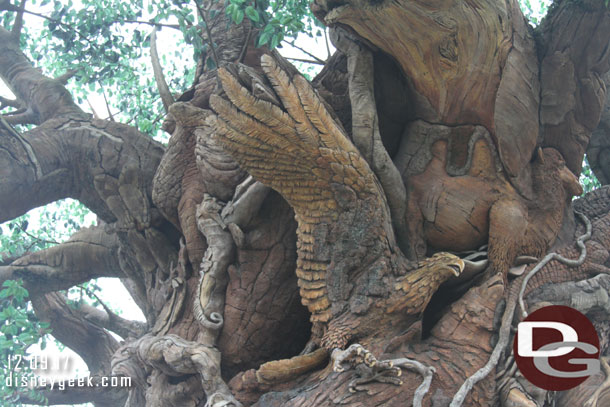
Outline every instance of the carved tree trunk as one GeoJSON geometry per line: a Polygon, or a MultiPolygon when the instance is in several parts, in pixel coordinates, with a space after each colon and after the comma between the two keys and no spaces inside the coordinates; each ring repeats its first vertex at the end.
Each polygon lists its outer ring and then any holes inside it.
{"type": "Polygon", "coordinates": [[[576,389],[561,395],[537,390],[514,372],[509,335],[523,278],[514,279],[509,270],[527,263],[526,273],[551,250],[573,260],[581,254],[574,242],[586,229],[573,218],[575,206],[593,225],[584,262],[571,266],[554,259],[540,269],[524,290],[527,309],[548,302],[576,307],[590,317],[602,339],[602,355],[608,356],[610,264],[610,188],[604,187],[571,204],[582,191],[577,181],[585,151],[602,183],[609,179],[610,114],[608,109],[610,13],[603,0],[557,1],[546,20],[534,30],[527,25],[515,0],[420,0],[315,2],[311,5],[316,15],[329,27],[337,52],[310,84],[277,54],[253,47],[250,26],[217,24],[213,27],[220,70],[199,70],[193,88],[170,106],[164,127],[172,136],[166,148],[127,126],[91,118],[76,106],[61,82],[45,77],[25,59],[13,34],[0,28],[0,74],[26,108],[26,115],[3,117],[0,132],[0,221],[10,220],[37,206],[65,197],[77,198],[97,214],[101,225],[81,231],[61,245],[0,265],[0,281],[22,277],[39,318],[49,321],[58,339],[83,356],[93,376],[124,375],[132,377],[131,389],[94,388],[62,393],[42,389],[52,405],[89,401],[98,406],[405,406],[456,406],[541,406],[608,405],[607,377],[600,373],[576,389]],[[145,325],[126,320],[105,309],[69,308],[59,291],[100,276],[120,277],[146,317],[145,325]],[[496,365],[467,392],[459,388],[497,352],[496,365]],[[10,123],[36,123],[35,129],[19,134],[10,123]],[[120,345],[109,332],[126,340],[120,345]]]}

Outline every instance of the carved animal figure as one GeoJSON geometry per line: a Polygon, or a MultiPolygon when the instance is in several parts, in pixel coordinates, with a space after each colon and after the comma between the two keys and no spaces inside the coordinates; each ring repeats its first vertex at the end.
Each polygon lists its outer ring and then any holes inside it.
{"type": "Polygon", "coordinates": [[[409,194],[408,219],[413,254],[417,258],[424,256],[429,245],[434,249],[459,251],[476,249],[489,241],[489,259],[494,271],[505,276],[517,255],[542,256],[554,241],[562,224],[564,209],[568,200],[573,196],[583,194],[577,178],[566,166],[561,154],[553,148],[538,149],[537,157],[531,162],[532,186],[536,196],[534,200],[529,201],[521,197],[501,173],[496,170],[488,141],[480,138],[474,145],[472,166],[465,175],[452,177],[446,173],[447,141],[438,141],[432,145],[432,158],[423,173],[409,177],[407,182],[409,194]]]}
{"type": "Polygon", "coordinates": [[[256,95],[232,67],[219,69],[219,75],[226,97],[214,96],[209,101],[218,116],[210,118],[208,123],[215,127],[218,140],[252,176],[279,192],[294,209],[297,222],[297,273],[302,303],[308,307],[314,325],[312,339],[328,350],[344,347],[350,342],[371,334],[376,327],[375,321],[386,321],[397,329],[407,328],[422,312],[433,294],[441,283],[462,271],[464,265],[461,258],[445,253],[421,261],[419,270],[408,272],[412,267],[397,247],[387,204],[378,180],[364,159],[305,78],[279,57],[263,56],[261,64],[270,84],[263,84],[271,89],[256,95]]]}

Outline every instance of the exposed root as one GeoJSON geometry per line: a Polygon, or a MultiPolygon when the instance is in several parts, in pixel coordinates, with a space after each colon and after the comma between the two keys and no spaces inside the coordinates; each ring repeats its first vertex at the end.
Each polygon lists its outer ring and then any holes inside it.
{"type": "Polygon", "coordinates": [[[168,376],[178,376],[188,374],[198,374],[207,399],[205,407],[242,407],[242,404],[235,399],[227,385],[222,378],[220,364],[221,354],[215,347],[183,339],[175,335],[154,336],[148,334],[119,348],[112,367],[113,375],[135,375],[138,380],[138,386],[148,388],[146,371],[152,368],[159,371],[168,376]]]}
{"type": "Polygon", "coordinates": [[[521,290],[515,295],[516,291],[511,291],[507,300],[507,304],[502,319],[498,341],[487,363],[464,382],[452,400],[450,407],[460,407],[468,394],[474,385],[486,377],[497,365],[502,354],[507,347],[509,342],[513,318],[517,303],[518,302],[521,308],[523,317],[527,317],[523,296],[528,282],[532,276],[551,260],[557,260],[571,267],[575,267],[579,266],[584,262],[586,255],[586,248],[584,242],[591,237],[591,231],[592,227],[591,223],[585,215],[576,211],[586,226],[586,233],[581,236],[577,239],[577,244],[581,250],[581,254],[577,260],[568,259],[554,252],[548,254],[521,280],[514,281],[521,283],[521,290]]]}
{"type": "Polygon", "coordinates": [[[586,232],[578,238],[576,243],[581,251],[579,258],[575,260],[566,258],[554,252],[547,254],[533,269],[529,271],[522,283],[518,299],[520,308],[521,308],[523,318],[527,317],[528,313],[527,313],[523,298],[528,283],[531,278],[549,262],[552,260],[556,260],[571,267],[577,267],[583,264],[586,258],[587,250],[584,242],[591,237],[592,230],[592,226],[590,221],[583,213],[576,211],[575,212],[581,219],[586,226],[586,232]]]}

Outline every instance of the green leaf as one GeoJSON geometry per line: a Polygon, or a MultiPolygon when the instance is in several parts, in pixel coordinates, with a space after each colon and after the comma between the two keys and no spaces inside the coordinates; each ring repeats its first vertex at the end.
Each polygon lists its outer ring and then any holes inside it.
{"type": "Polygon", "coordinates": [[[272,35],[271,33],[263,31],[259,37],[258,42],[258,47],[264,46],[270,39],[272,35]]]}
{"type": "Polygon", "coordinates": [[[235,24],[240,25],[243,20],[245,15],[243,10],[239,9],[237,9],[235,13],[233,15],[233,20],[235,24]]]}
{"type": "Polygon", "coordinates": [[[270,42],[270,48],[273,49],[277,47],[281,41],[283,36],[281,32],[273,35],[270,42]]]}
{"type": "Polygon", "coordinates": [[[245,13],[251,21],[255,22],[259,22],[260,21],[260,17],[258,11],[253,8],[252,6],[248,6],[245,10],[245,13]]]}

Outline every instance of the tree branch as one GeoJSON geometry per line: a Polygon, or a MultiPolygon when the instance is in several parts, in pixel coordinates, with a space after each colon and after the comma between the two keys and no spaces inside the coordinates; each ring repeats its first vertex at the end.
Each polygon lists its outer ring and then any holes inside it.
{"type": "MultiPolygon", "coordinates": [[[[199,14],[204,23],[207,36],[207,41],[212,53],[216,67],[219,67],[220,60],[215,47],[210,26],[209,25],[206,16],[206,11],[202,10],[202,9],[196,1],[196,6],[199,14]]],[[[212,2],[210,2],[211,7],[212,2]]]]}
{"type": "Polygon", "coordinates": [[[174,99],[167,84],[159,58],[157,50],[156,35],[157,31],[157,27],[154,27],[151,34],[150,45],[150,49],[152,65],[155,79],[157,86],[165,111],[168,112],[169,106],[174,103],[174,99]]]}
{"type": "Polygon", "coordinates": [[[150,21],[134,20],[122,20],[116,22],[118,23],[122,22],[126,23],[139,24],[149,25],[154,27],[161,28],[165,27],[170,28],[177,30],[180,30],[180,26],[177,24],[167,24],[150,21]]]}
{"type": "Polygon", "coordinates": [[[104,87],[103,87],[100,82],[100,84],[99,84],[102,91],[102,93],[107,111],[108,113],[108,119],[109,119],[114,122],[115,120],[110,108],[110,107],[106,94],[104,87]]]}
{"type": "Polygon", "coordinates": [[[69,79],[70,79],[76,75],[77,72],[78,74],[78,70],[74,69],[71,69],[69,70],[63,74],[55,78],[55,80],[59,81],[61,84],[66,85],[69,79]]]}
{"type": "Polygon", "coordinates": [[[323,60],[301,47],[297,45],[296,45],[295,41],[284,41],[288,44],[304,53],[314,59],[318,63],[322,65],[326,65],[326,61],[323,60]]]}
{"type": "Polygon", "coordinates": [[[101,118],[94,108],[90,101],[87,96],[87,98],[85,98],[90,109],[93,114],[94,118],[98,119],[102,119],[101,118]]]}
{"type": "Polygon", "coordinates": [[[316,60],[312,60],[297,58],[290,57],[286,57],[286,59],[290,60],[295,61],[312,64],[322,65],[322,66],[326,64],[324,62],[320,62],[316,60]]]}
{"type": "Polygon", "coordinates": [[[118,258],[119,242],[115,235],[106,234],[103,227],[95,227],[93,228],[85,228],[75,234],[66,242],[51,248],[32,253],[22,257],[7,266],[0,266],[0,284],[9,279],[23,278],[25,286],[33,297],[54,291],[65,289],[97,277],[123,277],[123,273],[120,268],[118,258]]]}
{"type": "Polygon", "coordinates": [[[87,320],[80,310],[69,305],[63,295],[53,291],[43,296],[32,298],[32,305],[38,318],[50,324],[53,336],[63,344],[77,353],[86,363],[92,375],[108,375],[111,370],[110,362],[113,354],[119,347],[118,341],[107,331],[87,320]]]}
{"type": "Polygon", "coordinates": [[[28,109],[19,109],[18,111],[12,112],[2,116],[6,122],[12,125],[19,125],[38,124],[38,117],[34,113],[34,112],[28,109]]]}
{"type": "Polygon", "coordinates": [[[13,107],[18,109],[22,107],[21,103],[16,99],[10,99],[0,96],[0,110],[4,109],[6,107],[13,107]]]}
{"type": "Polygon", "coordinates": [[[0,75],[16,97],[24,102],[39,119],[41,123],[52,117],[70,113],[80,115],[84,114],[80,108],[74,103],[70,94],[59,81],[48,78],[38,70],[32,67],[29,61],[23,54],[18,45],[12,42],[12,33],[0,27],[0,75]],[[35,85],[36,92],[31,92],[35,85]]]}
{"type": "Polygon", "coordinates": [[[91,290],[85,289],[87,293],[97,299],[104,309],[103,311],[84,302],[77,305],[77,310],[82,313],[83,318],[102,328],[113,332],[125,339],[130,338],[137,338],[141,336],[146,332],[147,324],[142,322],[125,319],[116,314],[91,290]]]}
{"type": "Polygon", "coordinates": [[[26,0],[22,0],[19,9],[15,18],[15,21],[11,30],[11,33],[13,37],[15,44],[19,44],[20,40],[20,37],[23,25],[23,16],[25,8],[26,0]]]}

